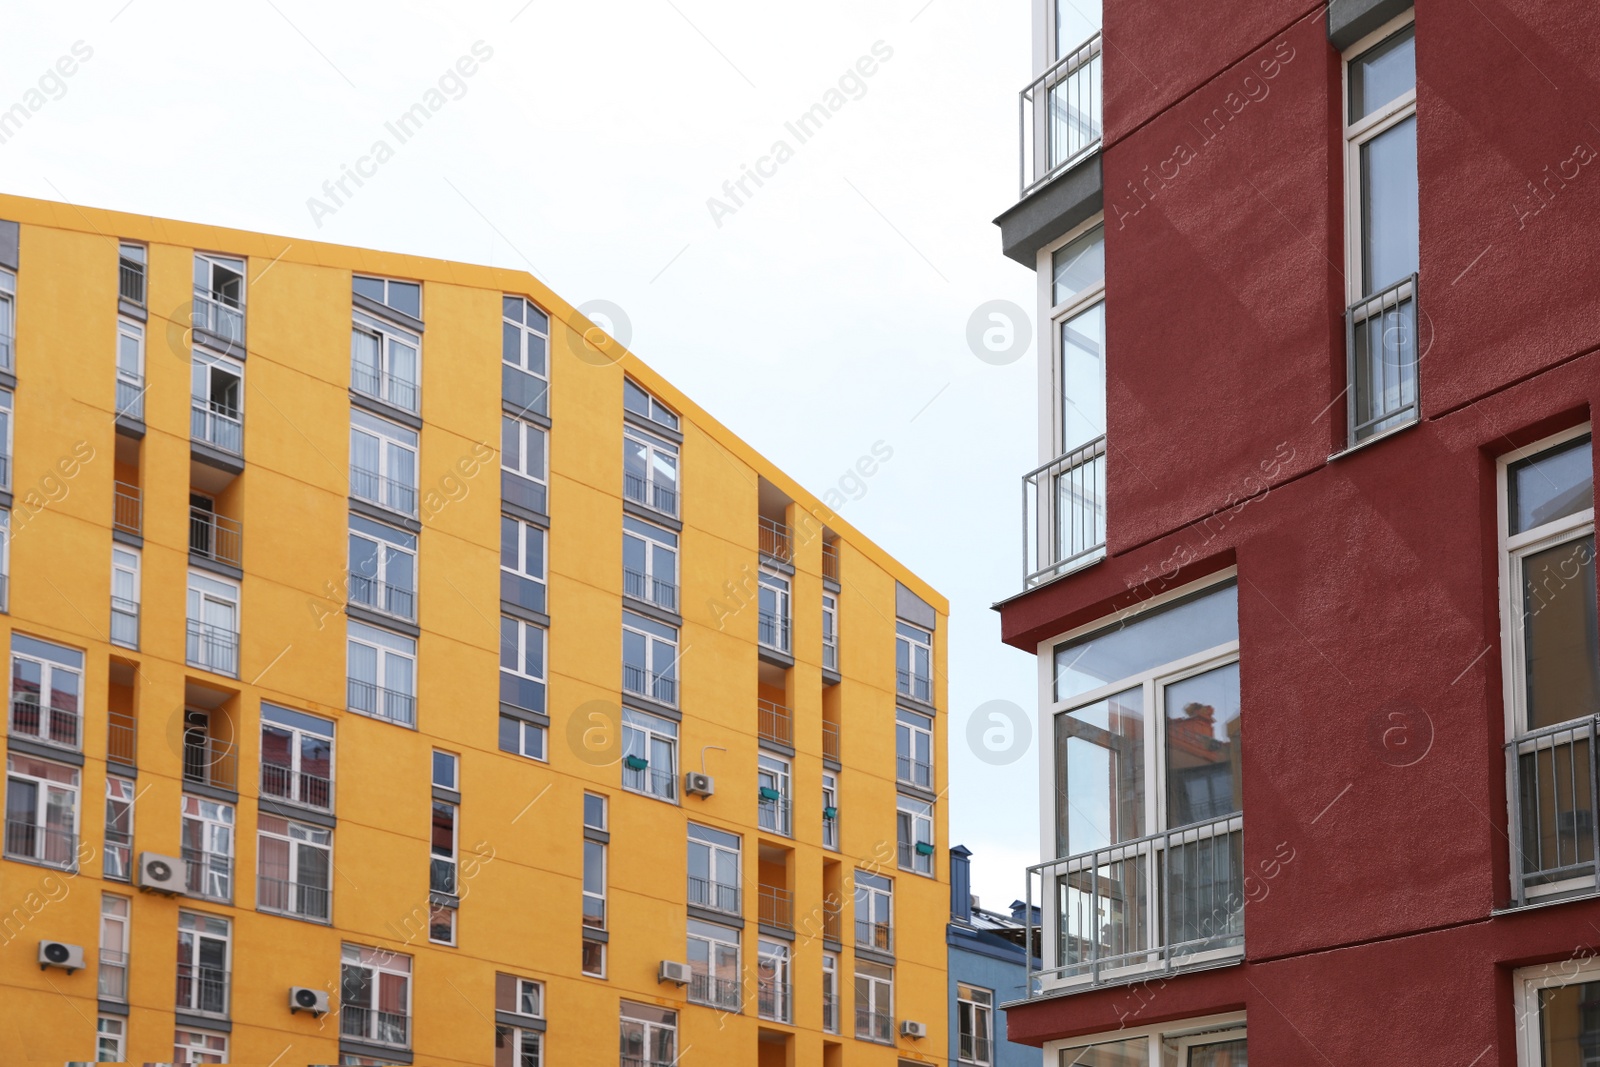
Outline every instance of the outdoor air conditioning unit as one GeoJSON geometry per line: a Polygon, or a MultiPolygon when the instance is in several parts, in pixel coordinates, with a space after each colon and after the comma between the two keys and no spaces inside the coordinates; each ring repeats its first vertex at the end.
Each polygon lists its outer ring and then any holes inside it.
{"type": "Polygon", "coordinates": [[[310,1011],[314,1016],[321,1017],[329,1012],[329,998],[327,992],[307,987],[291,987],[289,991],[289,1006],[293,1015],[301,1010],[310,1011]]]}
{"type": "Polygon", "coordinates": [[[84,949],[80,946],[45,940],[39,943],[38,962],[42,971],[51,966],[65,969],[69,974],[84,967],[84,949]]]}
{"type": "Polygon", "coordinates": [[[139,853],[137,883],[140,888],[170,894],[181,894],[185,892],[186,884],[184,864],[180,859],[148,852],[139,853]]]}
{"type": "Polygon", "coordinates": [[[714,779],[706,773],[690,771],[685,774],[685,792],[690,795],[709,797],[714,795],[714,779]]]}
{"type": "Polygon", "coordinates": [[[902,1036],[910,1038],[920,1039],[927,1037],[927,1029],[924,1023],[910,1020],[901,1021],[900,1032],[902,1036]]]}
{"type": "Polygon", "coordinates": [[[679,986],[688,985],[691,979],[691,972],[688,964],[670,961],[661,961],[658,976],[658,982],[671,982],[679,986]]]}

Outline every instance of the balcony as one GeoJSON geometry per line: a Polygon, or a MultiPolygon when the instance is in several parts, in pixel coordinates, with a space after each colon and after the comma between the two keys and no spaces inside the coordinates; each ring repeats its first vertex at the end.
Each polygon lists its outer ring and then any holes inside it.
{"type": "Polygon", "coordinates": [[[244,337],[244,309],[234,301],[217,297],[205,289],[195,288],[191,323],[194,329],[204,331],[221,340],[242,344],[244,337]]]}
{"type": "Polygon", "coordinates": [[[721,882],[690,875],[688,879],[688,902],[693,905],[731,915],[741,915],[740,886],[736,883],[721,882]]]}
{"type": "Polygon", "coordinates": [[[741,992],[739,979],[725,978],[695,971],[691,973],[687,999],[692,1003],[709,1006],[731,1012],[741,1011],[741,992]]]}
{"type": "Polygon", "coordinates": [[[137,306],[144,306],[146,298],[145,264],[122,257],[119,261],[119,298],[137,306]]]}
{"type": "Polygon", "coordinates": [[[189,665],[229,677],[238,677],[238,648],[239,634],[235,631],[190,619],[187,624],[186,658],[189,665]]]}
{"type": "Polygon", "coordinates": [[[142,381],[130,380],[119,376],[116,381],[115,415],[120,418],[127,418],[142,422],[144,418],[144,399],[145,387],[142,381]]]}
{"type": "Polygon", "coordinates": [[[1097,34],[1079,48],[1063,57],[1020,92],[1019,106],[1021,165],[1019,198],[1025,198],[1096,149],[1101,140],[1101,36],[1097,34]]]}
{"type": "Polygon", "coordinates": [[[242,567],[242,525],[239,521],[219,515],[202,508],[190,507],[189,548],[191,555],[236,568],[242,567]]]}
{"type": "Polygon", "coordinates": [[[824,578],[837,584],[840,580],[840,563],[837,545],[836,541],[824,541],[822,545],[822,573],[824,578]]]}
{"type": "Polygon", "coordinates": [[[328,888],[262,876],[258,880],[257,905],[261,910],[326,922],[330,917],[330,893],[328,888]]]}
{"type": "Polygon", "coordinates": [[[793,746],[792,717],[788,708],[768,700],[757,699],[759,739],[788,747],[793,746]]]}
{"type": "Polygon", "coordinates": [[[758,823],[761,828],[787,837],[792,835],[791,812],[790,798],[779,794],[774,790],[764,788],[760,790],[758,801],[758,823]]]}
{"type": "Polygon", "coordinates": [[[363,467],[351,466],[351,496],[408,517],[417,517],[417,490],[413,484],[384,476],[375,471],[363,467]]]}
{"type": "Polygon", "coordinates": [[[774,978],[758,977],[757,984],[758,1016],[762,1019],[787,1024],[792,1021],[792,988],[791,983],[774,978]]]}
{"type": "Polygon", "coordinates": [[[177,966],[177,982],[176,1011],[225,1017],[229,1010],[229,997],[230,975],[226,969],[205,966],[180,961],[177,966]]]}
{"type": "Polygon", "coordinates": [[[233,792],[237,792],[237,751],[232,742],[202,734],[197,730],[185,730],[183,742],[183,777],[185,781],[233,792]]]}
{"type": "Polygon", "coordinates": [[[1418,416],[1417,362],[1419,358],[1417,277],[1414,273],[1387,288],[1350,306],[1345,313],[1349,420],[1347,442],[1349,446],[1414,421],[1418,416]]]}
{"type": "Polygon", "coordinates": [[[856,948],[892,955],[894,950],[894,941],[892,924],[887,921],[875,921],[857,916],[856,923],[856,948]]]}
{"type": "Polygon", "coordinates": [[[77,836],[69,831],[44,827],[29,820],[8,818],[5,822],[4,855],[8,858],[28,861],[69,871],[77,866],[77,836]]]}
{"type": "Polygon", "coordinates": [[[670,612],[677,612],[677,589],[676,585],[632,569],[624,567],[624,594],[632,598],[650,603],[670,612]]]}
{"type": "Polygon", "coordinates": [[[115,596],[110,597],[111,611],[110,642],[114,644],[131,649],[137,649],[139,644],[139,632],[140,606],[138,602],[115,596]]]}
{"type": "Polygon", "coordinates": [[[856,1009],[856,1038],[887,1044],[893,1044],[893,1019],[889,1013],[874,1011],[858,1005],[856,1009]]]}
{"type": "Polygon", "coordinates": [[[115,531],[137,537],[142,535],[142,493],[140,487],[128,483],[116,482],[114,486],[114,502],[113,527],[115,531]]]}
{"type": "Polygon", "coordinates": [[[297,770],[287,765],[264,761],[261,765],[261,777],[260,788],[262,797],[277,799],[320,811],[332,811],[332,779],[297,770]]]}
{"type": "Polygon", "coordinates": [[[180,851],[186,870],[186,891],[189,895],[222,902],[232,901],[232,856],[224,853],[185,847],[180,851]]]}
{"type": "Polygon", "coordinates": [[[348,700],[349,710],[408,726],[414,726],[416,718],[416,697],[410,693],[384,688],[372,682],[351,678],[348,682],[348,700]]]}
{"type": "Polygon", "coordinates": [[[359,1041],[406,1048],[409,1044],[409,1017],[404,1014],[379,1011],[371,1008],[342,1003],[339,1007],[340,1035],[359,1041]]]}
{"type": "Polygon", "coordinates": [[[790,932],[794,931],[793,914],[793,894],[786,889],[761,884],[758,888],[758,922],[762,925],[790,932]]]}
{"type": "Polygon", "coordinates": [[[839,1033],[839,1013],[840,1009],[838,995],[831,993],[824,993],[822,1000],[822,1028],[824,1033],[835,1034],[839,1033]]]}
{"type": "Polygon", "coordinates": [[[352,366],[352,391],[413,413],[419,412],[418,389],[416,382],[393,373],[357,363],[352,366]]]}
{"type": "Polygon", "coordinates": [[[194,441],[209,445],[221,451],[237,456],[242,456],[242,420],[237,409],[194,398],[192,402],[191,435],[194,441]]]}
{"type": "Polygon", "coordinates": [[[822,745],[824,758],[839,764],[841,759],[840,752],[840,729],[839,724],[825,720],[822,724],[822,745]]]}
{"type": "Polygon", "coordinates": [[[653,478],[647,478],[631,472],[624,471],[624,495],[627,499],[667,515],[677,517],[678,495],[675,487],[658,484],[653,478]]]}
{"type": "Polygon", "coordinates": [[[1040,957],[1043,966],[1030,968],[1027,996],[1033,997],[1067,990],[1136,981],[1198,965],[1242,957],[1244,941],[1242,815],[1234,814],[1213,821],[1159,833],[1028,868],[1027,913],[1041,905],[1044,923],[1038,943],[1029,924],[1029,958],[1040,957]]]}
{"type": "Polygon", "coordinates": [[[1597,858],[1600,854],[1600,824],[1596,823],[1597,746],[1600,719],[1591,718],[1526,734],[1506,746],[1506,759],[1515,803],[1510,816],[1513,847],[1512,898],[1516,907],[1562,896],[1594,893],[1597,888],[1597,858]]]}
{"type": "Polygon", "coordinates": [[[623,691],[645,696],[666,705],[676,705],[676,687],[675,678],[662,673],[657,673],[641,666],[624,663],[623,668],[623,691]]]}
{"type": "Polygon", "coordinates": [[[1023,477],[1024,588],[1041,585],[1103,555],[1105,542],[1106,442],[1103,436],[1032,471],[1023,477]]]}
{"type": "Polygon", "coordinates": [[[760,555],[768,559],[786,563],[792,563],[792,542],[789,529],[784,523],[762,516],[758,521],[758,547],[760,555]]]}
{"type": "Polygon", "coordinates": [[[361,575],[351,574],[348,579],[348,599],[350,603],[360,605],[381,613],[411,621],[415,621],[415,598],[412,589],[394,586],[377,579],[361,575]]]}
{"type": "Polygon", "coordinates": [[[108,715],[108,738],[107,755],[108,761],[131,767],[136,766],[136,721],[133,716],[112,710],[108,715]]]}
{"type": "Polygon", "coordinates": [[[623,764],[622,785],[624,789],[653,796],[670,801],[676,798],[676,775],[670,770],[650,768],[647,762],[637,757],[625,757],[623,764]]]}
{"type": "Polygon", "coordinates": [[[11,733],[36,741],[76,751],[81,743],[81,713],[75,708],[43,707],[37,693],[27,693],[13,697],[11,707],[11,733]]]}
{"type": "Polygon", "coordinates": [[[758,640],[761,645],[785,654],[790,652],[790,620],[786,615],[760,610],[758,620],[758,640]]]}

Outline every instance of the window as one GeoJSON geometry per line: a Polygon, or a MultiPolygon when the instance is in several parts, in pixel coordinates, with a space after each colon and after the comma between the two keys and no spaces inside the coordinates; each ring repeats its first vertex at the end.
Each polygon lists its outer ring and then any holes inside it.
{"type": "Polygon", "coordinates": [[[623,516],[623,591],[626,596],[651,603],[667,611],[676,612],[678,607],[677,555],[679,542],[676,534],[628,515],[623,516]]]}
{"type": "Polygon", "coordinates": [[[9,611],[9,597],[8,593],[9,579],[10,511],[0,507],[0,612],[9,611]]]}
{"type": "Polygon", "coordinates": [[[379,949],[347,944],[342,947],[339,1015],[341,1036],[384,1045],[408,1047],[411,998],[411,957],[379,949]]]}
{"type": "Polygon", "coordinates": [[[83,653],[18,634],[12,634],[11,731],[14,735],[72,750],[81,750],[81,704],[83,689],[83,653]]]}
{"type": "Polygon", "coordinates": [[[624,707],[622,712],[623,730],[623,787],[631,791],[648,794],[670,801],[676,799],[676,764],[677,724],[672,721],[624,707]]]}
{"type": "Polygon", "coordinates": [[[604,842],[586,838],[583,844],[583,916],[582,923],[584,927],[600,930],[606,930],[607,868],[607,849],[604,842]]]}
{"type": "Polygon", "coordinates": [[[992,1031],[993,991],[958,982],[957,989],[958,1042],[958,1062],[986,1067],[992,1063],[992,1031]]]}
{"type": "Polygon", "coordinates": [[[627,424],[624,429],[624,498],[674,518],[678,515],[679,461],[677,445],[627,424]]]}
{"type": "Polygon", "coordinates": [[[19,754],[7,756],[8,769],[5,818],[5,854],[8,858],[26,860],[70,870],[76,866],[80,775],[75,768],[19,754]]]}
{"type": "Polygon", "coordinates": [[[146,304],[146,265],[147,253],[144,245],[122,242],[119,246],[119,299],[140,307],[146,304]]]}
{"type": "Polygon", "coordinates": [[[12,487],[11,468],[11,458],[13,454],[13,426],[14,396],[9,390],[0,389],[0,489],[8,490],[12,487]]]}
{"type": "Polygon", "coordinates": [[[509,416],[502,416],[502,496],[505,501],[539,514],[546,513],[547,435],[545,430],[529,422],[509,416]]]}
{"type": "Polygon", "coordinates": [[[374,301],[413,319],[421,320],[420,295],[420,283],[365,276],[354,275],[352,287],[353,293],[374,301]]]}
{"type": "Polygon", "coordinates": [[[838,673],[839,669],[839,637],[837,597],[831,594],[824,594],[822,598],[822,669],[838,673]]]}
{"type": "Polygon", "coordinates": [[[9,271],[0,269],[0,370],[11,371],[14,367],[15,309],[15,275],[9,271]]]}
{"type": "Polygon", "coordinates": [[[1419,267],[1418,192],[1414,27],[1409,24],[1347,58],[1345,139],[1348,307],[1346,314],[1348,380],[1349,446],[1415,420],[1418,414],[1417,276],[1419,267]]]}
{"type": "Polygon", "coordinates": [[[933,747],[932,719],[927,716],[904,709],[897,709],[896,728],[897,780],[921,789],[934,790],[932,759],[933,747]]]}
{"type": "MultiPolygon", "coordinates": [[[[233,791],[237,788],[237,776],[236,751],[232,741],[213,733],[213,713],[207,710],[187,708],[183,712],[184,724],[182,737],[183,749],[183,775],[186,780],[233,791]]],[[[226,714],[217,712],[218,724],[227,724],[226,714]]]]}
{"type": "Polygon", "coordinates": [[[191,435],[193,440],[234,455],[242,455],[242,389],[243,365],[236,361],[196,349],[193,354],[192,369],[192,402],[191,435]]]}
{"type": "Polygon", "coordinates": [[[187,662],[191,665],[230,677],[238,677],[239,605],[239,585],[191,570],[188,577],[187,618],[187,662]]]}
{"type": "Polygon", "coordinates": [[[331,915],[331,832],[327,829],[263,814],[259,817],[258,854],[258,907],[264,910],[327,922],[331,915]]]}
{"type": "Polygon", "coordinates": [[[417,516],[417,473],[419,436],[415,431],[381,419],[360,410],[351,410],[351,496],[408,517],[417,516]]]}
{"type": "Polygon", "coordinates": [[[509,616],[501,616],[500,703],[541,713],[545,710],[545,666],[546,634],[543,628],[529,622],[509,616]]]}
{"type": "Polygon", "coordinates": [[[857,869],[854,880],[856,947],[886,953],[893,953],[893,883],[889,878],[857,869]]]}
{"type": "Polygon", "coordinates": [[[419,366],[420,336],[358,311],[353,316],[351,351],[352,374],[351,387],[354,392],[383,401],[412,413],[420,411],[419,391],[420,387],[419,366]]]}
{"type": "Polygon", "coordinates": [[[139,420],[143,420],[145,336],[144,324],[131,319],[119,318],[116,358],[116,383],[115,414],[139,420]]]}
{"type": "Polygon", "coordinates": [[[734,1012],[739,1011],[741,999],[740,978],[740,934],[738,930],[691,918],[687,922],[687,959],[691,974],[688,995],[690,1001],[734,1012]]]}
{"type": "Polygon", "coordinates": [[[543,983],[506,974],[496,974],[495,1067],[542,1067],[543,1007],[543,983]],[[520,1025],[498,1022],[502,1016],[514,1016],[520,1025]]]}
{"type": "Polygon", "coordinates": [[[413,728],[416,722],[415,678],[416,643],[409,638],[351,620],[348,625],[349,710],[383,719],[413,728]]]}
{"type": "Polygon", "coordinates": [[[1164,1067],[1244,1067],[1247,1063],[1247,1045],[1242,1016],[1235,1015],[1168,1023],[1157,1026],[1125,1029],[1088,1038],[1075,1038],[1070,1041],[1047,1045],[1046,1058],[1056,1056],[1061,1064],[1074,1064],[1083,1067],[1123,1067],[1127,1065],[1160,1064],[1164,1067]]]}
{"type": "Polygon", "coordinates": [[[332,786],[334,726],[330,721],[263,702],[261,706],[262,730],[261,793],[263,797],[286,801],[322,811],[331,811],[333,806],[332,786]]]}
{"type": "Polygon", "coordinates": [[[758,758],[758,823],[761,828],[786,836],[792,836],[791,809],[791,769],[787,761],[775,756],[760,754],[758,758]]]}
{"type": "Polygon", "coordinates": [[[601,795],[585,793],[583,807],[583,820],[585,828],[605,832],[608,826],[607,811],[607,798],[601,795]]]}
{"type": "Polygon", "coordinates": [[[676,431],[679,427],[678,417],[653,396],[630,380],[624,378],[624,410],[676,431]]]}
{"type": "Polygon", "coordinates": [[[445,898],[430,899],[429,939],[432,943],[454,946],[456,942],[457,908],[445,898]]]}
{"type": "Polygon", "coordinates": [[[741,841],[739,837],[716,829],[691,823],[688,828],[688,900],[690,904],[734,915],[740,914],[741,906],[740,882],[741,864],[741,841]]]}
{"type": "Polygon", "coordinates": [[[105,851],[103,857],[103,874],[106,879],[127,882],[131,877],[131,846],[133,838],[133,826],[135,791],[133,781],[108,774],[106,782],[105,851]]]}
{"type": "Polygon", "coordinates": [[[1523,1067],[1591,1067],[1600,1055],[1600,968],[1593,957],[1575,957],[1560,963],[1527,968],[1514,973],[1519,1056],[1517,1063],[1523,1067]]]}
{"type": "Polygon", "coordinates": [[[128,977],[130,918],[130,898],[103,892],[100,932],[98,983],[98,995],[100,999],[126,1003],[128,997],[128,977]]]}
{"type": "Polygon", "coordinates": [[[228,1062],[228,1038],[225,1034],[182,1028],[175,1030],[175,1050],[174,1067],[203,1064],[224,1064],[228,1062]]]}
{"type": "Polygon", "coordinates": [[[1241,733],[1236,585],[1230,580],[1133,616],[1115,625],[1061,642],[1053,650],[1053,703],[1047,694],[1055,725],[1056,865],[1041,872],[1047,889],[1045,967],[1063,979],[1098,978],[1117,968],[1203,962],[1243,951],[1241,733]],[[1050,962],[1052,928],[1058,962],[1050,962]]]}
{"type": "Polygon", "coordinates": [[[126,1020],[115,1016],[100,1015],[97,1019],[96,1062],[119,1063],[125,1061],[126,1020]]]}
{"type": "Polygon", "coordinates": [[[541,528],[502,514],[501,525],[501,600],[532,611],[541,612],[546,611],[546,532],[541,528]]]}
{"type": "Polygon", "coordinates": [[[503,300],[502,397],[504,402],[521,411],[530,411],[543,415],[548,415],[548,382],[547,359],[549,331],[549,319],[545,312],[521,297],[505,296],[503,300]]]}
{"type": "Polygon", "coordinates": [[[459,793],[458,778],[459,758],[454,754],[434,749],[432,756],[431,782],[434,787],[459,793]]]}
{"type": "Polygon", "coordinates": [[[228,1015],[231,959],[231,924],[226,918],[180,910],[178,937],[176,1011],[219,1016],[228,1015]]]}
{"type": "Polygon", "coordinates": [[[677,1061],[677,1017],[675,1012],[655,1006],[622,1001],[620,1010],[621,1020],[621,1044],[620,1061],[621,1067],[672,1067],[677,1061]]]}
{"type": "Polygon", "coordinates": [[[855,986],[856,1038],[883,1043],[893,1043],[893,970],[888,966],[857,960],[855,967],[855,986]]]}
{"type": "Polygon", "coordinates": [[[897,836],[899,865],[901,869],[931,876],[934,872],[934,846],[933,804],[902,795],[897,797],[897,836]]]}
{"type": "Polygon", "coordinates": [[[349,537],[348,597],[350,602],[409,621],[415,621],[416,558],[417,536],[376,522],[351,513],[349,537]]]}
{"type": "Polygon", "coordinates": [[[581,970],[584,975],[604,979],[606,975],[606,943],[595,939],[584,938],[582,942],[582,953],[581,970]]]}
{"type": "Polygon", "coordinates": [[[502,713],[499,719],[499,750],[541,761],[546,760],[547,730],[545,726],[502,713]]]}
{"type": "Polygon", "coordinates": [[[837,851],[839,846],[838,777],[834,772],[824,771],[822,775],[823,823],[823,847],[837,851]]]}
{"type": "Polygon", "coordinates": [[[789,949],[787,943],[762,939],[758,944],[758,969],[757,976],[758,1014],[761,1018],[786,1023],[791,1022],[792,1004],[792,991],[789,949]]]}
{"type": "Polygon", "coordinates": [[[138,550],[114,544],[112,550],[111,595],[111,620],[110,637],[112,643],[137,650],[139,642],[140,594],[140,555],[138,550]]]}
{"type": "Polygon", "coordinates": [[[1511,818],[1521,855],[1512,857],[1514,902],[1595,888],[1596,823],[1592,805],[1596,743],[1596,709],[1600,702],[1600,627],[1597,623],[1592,440],[1586,429],[1505,457],[1499,465],[1502,503],[1501,564],[1507,659],[1505,674],[1513,806],[1511,818]]]}
{"type": "Polygon", "coordinates": [[[835,954],[825,952],[822,957],[823,994],[822,998],[823,1016],[822,1028],[825,1033],[838,1034],[840,1029],[839,974],[839,959],[835,954]]]}
{"type": "Polygon", "coordinates": [[[429,892],[455,896],[458,892],[458,824],[459,810],[457,805],[447,801],[435,799],[432,803],[429,892]]]}
{"type": "Polygon", "coordinates": [[[219,901],[231,901],[235,813],[232,805],[186,794],[182,799],[181,850],[187,873],[186,892],[219,901]]]}
{"type": "Polygon", "coordinates": [[[228,342],[242,342],[244,338],[244,318],[246,291],[244,259],[197,253],[194,262],[194,286],[193,327],[228,342]]]}
{"type": "Polygon", "coordinates": [[[625,692],[638,694],[670,706],[677,705],[676,662],[678,651],[678,631],[673,627],[624,610],[622,638],[623,674],[622,687],[625,692]]]}
{"type": "Polygon", "coordinates": [[[897,637],[896,652],[897,674],[897,692],[925,704],[932,704],[932,635],[927,631],[903,622],[896,622],[897,637]]]}
{"type": "Polygon", "coordinates": [[[790,584],[785,578],[763,571],[759,574],[759,591],[758,640],[762,645],[787,653],[790,649],[790,584]]]}

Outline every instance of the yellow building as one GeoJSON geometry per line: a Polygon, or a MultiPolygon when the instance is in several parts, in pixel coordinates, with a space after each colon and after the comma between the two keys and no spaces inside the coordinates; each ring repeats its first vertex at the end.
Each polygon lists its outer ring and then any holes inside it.
{"type": "MultiPolygon", "coordinates": [[[[0,418],[4,424],[3,639],[11,664],[0,910],[0,1063],[81,1061],[477,1065],[879,1065],[946,1062],[945,854],[945,601],[528,274],[0,196],[0,418]]],[[[859,464],[864,477],[890,454],[881,444],[859,464]]]]}

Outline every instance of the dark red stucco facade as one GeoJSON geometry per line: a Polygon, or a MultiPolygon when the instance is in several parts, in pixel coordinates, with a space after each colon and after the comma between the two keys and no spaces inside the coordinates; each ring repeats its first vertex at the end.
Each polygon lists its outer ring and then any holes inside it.
{"type": "Polygon", "coordinates": [[[1044,999],[1008,1010],[1009,1038],[1032,1043],[1244,1008],[1256,1064],[1517,1064],[1511,970],[1600,952],[1600,902],[1594,898],[1505,913],[1510,898],[1495,457],[1591,418],[1600,390],[1600,5],[1561,0],[1419,0],[1415,8],[1423,357],[1419,424],[1331,461],[1344,442],[1344,240],[1340,55],[1327,36],[1326,6],[1268,0],[1221,4],[1105,0],[1104,24],[1107,397],[1107,559],[1001,606],[1004,640],[1022,649],[1222,567],[1238,567],[1247,873],[1287,846],[1294,856],[1247,906],[1245,963],[1150,983],[1044,999]]]}

